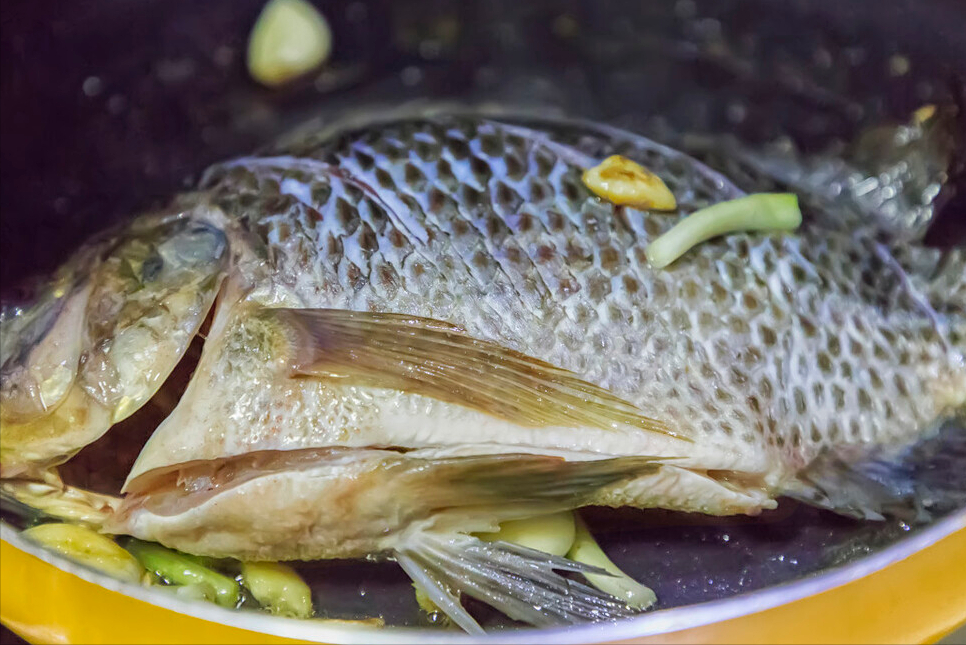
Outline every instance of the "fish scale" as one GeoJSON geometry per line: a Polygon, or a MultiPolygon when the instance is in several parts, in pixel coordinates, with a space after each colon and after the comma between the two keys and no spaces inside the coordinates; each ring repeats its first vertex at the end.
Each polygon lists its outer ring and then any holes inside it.
{"type": "MultiPolygon", "coordinates": [[[[276,247],[266,276],[297,276],[290,294],[301,306],[409,313],[454,323],[472,335],[542,358],[628,399],[644,412],[717,449],[723,448],[753,473],[773,454],[772,473],[795,471],[830,445],[897,441],[941,412],[942,404],[930,405],[926,384],[956,366],[933,349],[919,350],[933,373],[911,374],[903,380],[906,395],[876,374],[893,372],[913,350],[896,339],[909,331],[892,325],[905,316],[917,330],[923,318],[895,284],[888,286],[882,261],[872,251],[872,240],[838,233],[803,231],[800,237],[740,233],[704,245],[661,272],[648,267],[644,248],[689,211],[743,194],[722,176],[672,149],[606,128],[573,123],[544,125],[442,119],[391,123],[278,152],[280,156],[232,161],[231,168],[246,167],[293,197],[312,200],[279,212],[234,202],[224,205],[231,218],[261,219],[265,246],[276,247]],[[591,195],[579,181],[585,165],[617,152],[644,162],[675,190],[680,210],[672,215],[611,205],[591,195]],[[291,229],[292,212],[307,207],[321,216],[314,228],[291,229]],[[297,254],[278,237],[282,227],[289,236],[308,236],[297,254]],[[364,254],[365,236],[375,236],[378,250],[364,254]],[[884,298],[891,298],[890,318],[876,308],[884,298]]],[[[267,189],[232,173],[221,179],[208,179],[215,191],[255,190],[255,199],[267,189]]],[[[431,438],[439,444],[462,440],[457,436],[431,438]]]]}
{"type": "MultiPolygon", "coordinates": [[[[433,248],[418,253],[423,275],[440,265],[448,283],[439,292],[444,297],[437,299],[419,288],[424,286],[439,287],[440,277],[422,284],[406,284],[406,268],[415,266],[412,253],[394,268],[402,278],[395,302],[379,302],[371,280],[348,281],[342,255],[318,258],[310,267],[299,266],[299,260],[306,257],[305,253],[293,254],[284,252],[290,239],[279,248],[274,248],[272,257],[278,262],[270,270],[284,276],[298,275],[293,293],[280,297],[276,287],[261,290],[271,295],[262,300],[267,304],[282,302],[365,309],[386,309],[428,315],[456,322],[482,337],[497,338],[508,347],[516,346],[546,355],[544,348],[559,355],[550,362],[579,370],[583,374],[601,373],[601,382],[626,382],[628,375],[642,376],[642,369],[631,357],[603,361],[581,349],[581,336],[587,337],[588,326],[597,328],[591,329],[591,341],[597,348],[613,350],[625,343],[616,326],[634,318],[634,310],[623,289],[627,281],[616,265],[621,256],[612,245],[610,253],[595,252],[593,242],[584,236],[561,235],[558,229],[557,245],[572,251],[575,241],[585,249],[590,271],[578,272],[584,282],[561,307],[544,302],[542,309],[534,311],[513,297],[521,288],[509,282],[468,282],[466,274],[460,271],[470,269],[473,264],[452,251],[453,243],[439,228],[431,227],[433,248]],[[339,283],[352,289],[326,289],[327,298],[319,298],[319,283],[327,280],[317,273],[319,267],[329,267],[331,280],[332,265],[339,283]],[[446,308],[455,306],[451,297],[454,293],[462,297],[462,301],[455,303],[456,307],[466,304],[489,305],[486,309],[480,308],[477,312],[455,316],[446,308]],[[561,339],[555,332],[565,327],[570,333],[563,344],[571,349],[571,358],[567,359],[560,347],[561,339]],[[609,289],[618,295],[611,303],[594,301],[609,289]],[[516,337],[508,333],[509,323],[514,324],[519,331],[516,337]],[[508,317],[505,312],[508,301],[517,308],[508,317]],[[532,330],[545,329],[542,337],[532,334],[532,330]],[[609,320],[607,312],[623,312],[609,320]],[[485,289],[489,291],[489,298],[478,296],[485,289]],[[612,274],[606,278],[599,265],[612,274]],[[354,290],[356,283],[362,287],[359,291],[354,290]],[[562,321],[551,325],[547,321],[562,321]],[[494,283],[502,288],[493,289],[494,283]],[[462,278],[462,283],[452,284],[462,278]]],[[[242,160],[222,169],[232,179],[224,189],[215,188],[213,192],[230,196],[228,202],[221,196],[218,203],[235,217],[245,221],[257,219],[286,223],[285,213],[277,213],[270,207],[279,205],[269,199],[267,205],[256,202],[259,195],[275,192],[275,186],[290,185],[290,193],[320,195],[326,197],[325,203],[313,203],[311,208],[322,216],[316,227],[326,227],[330,234],[337,234],[342,248],[351,243],[350,237],[339,231],[340,222],[348,218],[339,214],[338,200],[346,195],[336,189],[320,190],[317,185],[304,190],[291,185],[291,181],[300,179],[292,171],[303,172],[306,160],[282,159],[242,160]],[[257,174],[277,174],[269,182],[267,191],[249,178],[238,182],[243,191],[233,184],[238,178],[238,168],[245,164],[257,174]],[[257,194],[247,199],[238,199],[238,193],[254,189],[257,194]]],[[[613,219],[608,208],[589,196],[578,182],[579,173],[539,146],[531,146],[537,150],[544,150],[540,154],[545,174],[562,183],[564,175],[570,174],[570,189],[560,188],[553,199],[558,212],[546,216],[551,228],[561,229],[561,222],[577,222],[585,227],[588,222],[599,237],[620,235],[617,246],[634,247],[634,239],[625,226],[611,226],[613,219]],[[575,189],[580,191],[581,201],[572,199],[575,189]]],[[[378,169],[386,161],[373,151],[369,174],[358,175],[362,166],[353,168],[349,163],[341,164],[339,168],[355,170],[353,177],[374,186],[379,185],[378,169]]],[[[482,241],[479,236],[489,234],[474,227],[464,229],[464,235],[476,236],[474,259],[480,264],[482,241]]],[[[410,239],[400,227],[391,227],[379,237],[379,246],[384,247],[384,239],[410,239]]],[[[406,191],[398,190],[402,194],[388,195],[383,191],[378,191],[382,204],[407,197],[406,191]]],[[[324,158],[330,166],[343,161],[330,153],[316,152],[310,158],[324,158]]],[[[452,157],[455,164],[462,155],[465,164],[473,164],[462,147],[452,157]]],[[[433,402],[405,403],[410,409],[433,408],[433,402]]],[[[644,260],[637,248],[633,255],[639,267],[644,268],[644,260]]],[[[330,434],[317,432],[313,441],[326,441],[330,434]]],[[[326,174],[313,181],[333,183],[333,178],[326,174]]],[[[626,346],[635,348],[643,344],[632,337],[626,346]]],[[[226,416],[233,418],[244,416],[244,412],[236,410],[226,416]]],[[[318,404],[303,401],[298,409],[306,409],[318,404]]],[[[306,422],[293,420],[291,424],[302,429],[306,422]]],[[[456,171],[465,174],[474,170],[468,166],[456,171]]],[[[478,209],[489,210],[486,203],[477,203],[478,209]]],[[[360,211],[359,218],[367,222],[367,213],[360,211]]],[[[296,445],[305,444],[305,438],[294,440],[296,445]]],[[[580,232],[579,228],[574,227],[564,232],[580,232]]],[[[461,212],[452,213],[457,223],[461,212]]],[[[255,229],[259,228],[250,222],[245,227],[255,229]]],[[[269,247],[273,240],[267,239],[262,242],[269,247]]],[[[414,202],[418,196],[410,192],[409,196],[414,202]]],[[[312,394],[312,400],[317,402],[317,392],[312,394]]],[[[520,261],[527,256],[517,256],[515,260],[520,261]]],[[[336,436],[345,436],[335,428],[336,436]]],[[[260,437],[269,436],[264,433],[254,433],[260,437]]],[[[534,270],[532,262],[525,269],[534,270]]],[[[343,418],[351,418],[353,413],[347,413],[343,418]]],[[[433,223],[428,216],[424,224],[433,223]]],[[[303,227],[303,232],[311,232],[309,228],[303,227]]],[[[435,436],[426,440],[439,441],[435,436]]],[[[217,177],[218,170],[210,176],[217,177]]],[[[385,221],[395,221],[391,216],[385,221]]]]}
{"type": "Polygon", "coordinates": [[[401,120],[318,136],[212,167],[195,193],[107,238],[107,259],[92,272],[97,306],[81,309],[87,297],[74,278],[8,322],[17,347],[4,353],[3,412],[17,415],[0,438],[2,475],[32,474],[64,459],[146,401],[159,382],[138,383],[138,359],[162,338],[155,371],[171,370],[218,295],[199,361],[177,406],[153,433],[128,476],[124,500],[104,528],[200,555],[261,560],[391,556],[467,629],[478,627],[446,587],[480,598],[512,617],[537,622],[615,619],[628,611],[623,604],[552,573],[573,563],[498,543],[487,547],[466,533],[492,531],[503,521],[593,504],[663,508],[713,514],[758,513],[784,494],[852,516],[875,519],[919,504],[900,456],[966,403],[966,265],[961,248],[943,252],[919,248],[885,232],[903,221],[901,204],[883,204],[884,228],[870,210],[808,194],[802,202],[832,207],[794,233],[732,233],[704,242],[661,270],[649,266],[647,246],[691,212],[744,194],[724,176],[676,150],[611,128],[570,121],[519,121],[443,115],[401,120]],[[656,212],[613,204],[591,193],[582,182],[583,171],[616,153],[643,163],[675,192],[676,210],[656,212]],[[84,319],[106,346],[93,382],[46,389],[64,401],[47,417],[32,394],[76,355],[81,366],[98,356],[82,332],[84,319]],[[98,399],[99,390],[123,393],[116,401],[98,399]],[[853,227],[835,223],[840,205],[853,227]],[[530,609],[538,596],[551,614],[530,609]]]}
{"type": "MultiPolygon", "coordinates": [[[[469,335],[544,360],[620,397],[696,443],[687,446],[630,433],[624,440],[576,428],[559,436],[486,422],[478,431],[446,431],[479,423],[479,415],[413,394],[306,380],[232,397],[233,379],[245,373],[267,384],[277,380],[270,355],[247,355],[245,341],[210,349],[212,392],[200,383],[156,433],[132,475],[185,458],[223,458],[251,449],[314,448],[332,444],[458,446],[472,435],[474,444],[531,450],[555,448],[586,456],[644,450],[685,459],[691,467],[734,470],[783,482],[829,447],[900,443],[959,403],[960,349],[943,342],[947,321],[925,315],[923,303],[945,316],[957,311],[941,298],[937,279],[962,289],[957,263],[943,265],[864,233],[805,228],[799,235],[737,233],[707,242],[662,271],[647,265],[646,245],[693,210],[743,194],[724,177],[676,151],[635,136],[581,123],[504,123],[483,119],[443,117],[378,125],[220,165],[206,173],[195,214],[215,205],[214,223],[225,224],[233,252],[233,272],[250,290],[246,301],[260,305],[409,314],[454,324],[469,335]],[[678,211],[658,213],[610,204],[591,194],[579,179],[586,166],[616,152],[644,162],[676,192],[678,211]],[[380,420],[396,407],[414,419],[426,416],[442,419],[403,431],[380,420]],[[196,446],[180,437],[198,423],[214,425],[218,442],[196,446]],[[219,417],[191,410],[211,395],[220,401],[219,417]],[[918,263],[932,272],[906,273],[918,263]],[[175,443],[174,454],[155,448],[175,443]]],[[[237,321],[227,325],[244,339],[269,333],[237,321]]],[[[220,317],[229,321],[229,304],[220,304],[220,317]]]]}
{"type": "MultiPolygon", "coordinates": [[[[563,312],[559,307],[559,302],[530,311],[541,317],[535,321],[527,310],[511,311],[509,316],[505,313],[500,317],[506,320],[521,315],[531,319],[530,324],[520,325],[525,332],[537,328],[541,321],[574,311],[572,321],[586,332],[587,324],[602,323],[599,327],[591,329],[591,337],[599,347],[619,341],[625,334],[611,325],[605,325],[609,307],[619,309],[619,303],[608,302],[608,297],[615,293],[617,302],[623,298],[623,288],[612,289],[610,276],[626,277],[616,261],[601,263],[602,250],[591,251],[591,270],[581,272],[576,279],[583,294],[578,293],[571,297],[575,302],[571,306],[569,297],[564,303],[563,312]]],[[[557,178],[555,205],[559,211],[568,214],[568,219],[578,225],[577,232],[594,231],[597,239],[614,240],[614,245],[621,250],[611,247],[618,262],[637,250],[640,242],[618,225],[619,221],[611,217],[611,209],[591,198],[579,182],[579,169],[567,166],[554,157],[550,157],[554,165],[548,168],[548,176],[557,178]],[[579,195],[579,200],[568,199],[561,185],[565,178],[579,195]]],[[[546,286],[539,273],[540,264],[531,255],[529,263],[525,264],[503,261],[508,254],[520,260],[525,240],[515,242],[500,253],[498,249],[500,240],[492,241],[488,231],[476,225],[477,235],[472,235],[472,230],[464,227],[461,235],[455,235],[455,244],[461,244],[461,238],[471,237],[472,248],[474,252],[484,248],[496,257],[496,266],[503,268],[503,275],[516,279],[510,281],[510,287],[519,294],[521,282],[546,286]]],[[[565,248],[573,238],[563,231],[555,237],[556,249],[565,248]]],[[[454,167],[464,169],[461,175],[472,174],[466,161],[461,162],[454,156],[450,156],[454,167]]],[[[522,338],[510,345],[519,348],[533,347],[533,338],[522,338]]],[[[524,306],[529,308],[538,303],[541,292],[528,298],[521,296],[524,306]]],[[[472,273],[475,264],[472,260],[475,254],[465,253],[462,257],[472,273]]],[[[622,380],[622,373],[628,369],[619,363],[618,372],[610,381],[616,383],[622,380]]],[[[352,167],[351,160],[336,156],[332,159],[341,166],[352,167]]],[[[388,161],[379,158],[377,151],[373,150],[377,168],[388,161]]],[[[571,367],[561,355],[555,362],[565,367],[571,367]]],[[[438,313],[424,310],[420,314],[436,317],[438,313]]],[[[317,152],[312,156],[323,157],[334,153],[317,152]]],[[[647,281],[641,273],[634,278],[641,282],[647,281]]],[[[399,142],[401,137],[394,135],[387,140],[399,142]]],[[[413,192],[407,193],[418,201],[420,195],[413,192]]],[[[468,320],[457,323],[471,328],[468,320]]],[[[549,346],[554,340],[549,338],[542,343],[549,346]]],[[[431,177],[431,169],[424,167],[425,174],[431,177]]],[[[491,213],[501,214],[499,208],[492,208],[491,213]]],[[[645,269],[640,263],[642,258],[638,257],[639,267],[645,269]]],[[[401,185],[400,190],[406,191],[405,185],[401,185]]],[[[491,184],[499,180],[490,178],[491,184]]],[[[493,310],[500,310],[499,303],[493,310]]],[[[503,340],[507,340],[505,330],[503,340]]],[[[432,221],[428,215],[426,221],[432,221]]]]}

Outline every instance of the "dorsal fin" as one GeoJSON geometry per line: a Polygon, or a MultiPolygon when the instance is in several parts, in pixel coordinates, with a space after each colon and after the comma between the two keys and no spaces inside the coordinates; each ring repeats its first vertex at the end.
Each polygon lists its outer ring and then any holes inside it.
{"type": "Polygon", "coordinates": [[[625,426],[674,435],[664,423],[644,416],[637,407],[605,389],[579,378],[573,373],[495,343],[470,337],[460,328],[441,321],[407,315],[323,309],[267,309],[263,314],[276,318],[290,331],[290,359],[294,375],[328,378],[419,394],[464,406],[528,427],[562,426],[613,429],[625,426]]]}

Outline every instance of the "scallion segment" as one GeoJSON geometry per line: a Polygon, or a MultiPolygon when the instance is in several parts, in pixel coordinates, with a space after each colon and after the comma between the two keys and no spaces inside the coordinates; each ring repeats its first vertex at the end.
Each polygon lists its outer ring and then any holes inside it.
{"type": "Polygon", "coordinates": [[[628,606],[638,609],[645,609],[656,602],[656,595],[651,589],[634,580],[613,563],[596,542],[581,518],[577,517],[575,540],[567,556],[571,560],[594,566],[609,572],[612,576],[593,574],[584,574],[588,581],[597,588],[626,602],[628,606]]]}
{"type": "Polygon", "coordinates": [[[796,195],[789,193],[761,193],[719,203],[694,212],[651,243],[645,250],[649,264],[656,268],[666,267],[693,247],[711,238],[732,232],[745,231],[794,230],[801,224],[802,216],[796,195]]]}
{"type": "Polygon", "coordinates": [[[134,539],[127,543],[126,548],[140,562],[143,567],[171,583],[181,585],[202,585],[206,585],[215,591],[214,601],[221,606],[232,608],[237,606],[240,598],[240,586],[236,581],[198,563],[194,558],[159,545],[134,539]]]}

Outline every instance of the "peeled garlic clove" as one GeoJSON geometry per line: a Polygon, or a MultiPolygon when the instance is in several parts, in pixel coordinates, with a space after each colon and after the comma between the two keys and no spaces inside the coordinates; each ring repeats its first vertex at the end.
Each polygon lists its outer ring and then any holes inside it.
{"type": "Polygon", "coordinates": [[[23,536],[78,562],[99,570],[119,579],[138,583],[144,571],[135,558],[108,537],[84,526],[64,523],[52,523],[35,526],[24,531],[23,536]]]}
{"type": "Polygon", "coordinates": [[[250,75],[258,82],[269,87],[279,86],[314,69],[327,59],[332,50],[332,34],[327,22],[314,6],[305,0],[270,0],[263,9],[257,20],[250,36],[247,62],[250,75]]]}
{"type": "Polygon", "coordinates": [[[248,562],[241,565],[241,582],[262,606],[270,610],[272,614],[302,618],[309,618],[314,614],[310,588],[292,568],[284,564],[275,562],[248,562]]]}
{"type": "Polygon", "coordinates": [[[483,541],[505,541],[559,556],[565,555],[573,545],[575,534],[574,515],[570,510],[536,517],[502,522],[498,531],[476,534],[483,541]]]}
{"type": "Polygon", "coordinates": [[[626,205],[638,208],[657,210],[673,210],[677,207],[675,198],[662,179],[643,166],[621,155],[614,155],[605,159],[602,163],[585,171],[582,176],[583,183],[595,194],[600,197],[619,205],[626,205]]]}

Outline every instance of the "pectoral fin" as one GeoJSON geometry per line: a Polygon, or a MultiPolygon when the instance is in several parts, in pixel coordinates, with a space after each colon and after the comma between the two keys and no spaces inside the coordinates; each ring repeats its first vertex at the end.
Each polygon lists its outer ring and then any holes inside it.
{"type": "Polygon", "coordinates": [[[563,426],[614,429],[625,426],[674,435],[664,423],[644,416],[638,408],[601,387],[580,379],[576,374],[492,342],[470,337],[462,329],[444,322],[407,315],[322,309],[269,309],[263,314],[276,318],[290,331],[290,360],[294,375],[333,379],[375,387],[400,390],[454,403],[529,427],[563,426]]]}
{"type": "Polygon", "coordinates": [[[623,600],[559,574],[558,570],[608,575],[596,567],[504,542],[484,542],[465,533],[492,530],[502,521],[575,508],[589,502],[601,489],[627,482],[663,466],[652,457],[628,457],[586,461],[570,461],[549,455],[503,454],[437,458],[419,457],[420,452],[333,447],[292,451],[267,451],[214,460],[201,460],[141,476],[102,530],[111,533],[124,533],[193,554],[255,561],[349,557],[390,553],[443,610],[465,629],[478,633],[479,627],[459,602],[458,593],[474,597],[517,619],[540,625],[610,619],[635,613],[623,600]]]}
{"type": "Polygon", "coordinates": [[[413,456],[421,454],[416,450],[397,467],[410,469],[417,476],[409,475],[407,486],[419,490],[418,497],[442,512],[445,508],[462,515],[469,506],[476,512],[490,512],[504,520],[531,516],[536,513],[570,509],[589,503],[600,489],[632,480],[662,468],[661,459],[654,457],[640,456],[581,461],[570,461],[559,457],[525,454],[502,454],[454,457],[439,459],[416,460],[413,456]],[[432,472],[432,477],[425,477],[423,472],[432,472]],[[414,470],[413,464],[425,463],[414,470]]]}

